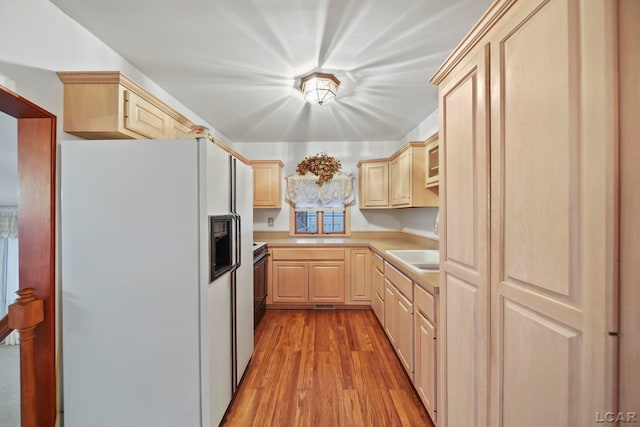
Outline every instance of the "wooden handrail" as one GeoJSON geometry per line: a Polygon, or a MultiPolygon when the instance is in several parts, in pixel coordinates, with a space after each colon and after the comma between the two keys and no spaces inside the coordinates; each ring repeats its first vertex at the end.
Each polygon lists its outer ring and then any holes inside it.
{"type": "Polygon", "coordinates": [[[8,315],[7,315],[0,319],[0,342],[1,342],[12,332],[12,328],[9,327],[8,315]]]}
{"type": "Polygon", "coordinates": [[[14,304],[9,306],[8,327],[20,331],[20,337],[21,408],[21,419],[22,427],[38,427],[36,389],[36,376],[35,343],[34,339],[36,327],[44,321],[44,309],[43,300],[35,298],[33,288],[27,288],[16,291],[19,297],[14,304]]]}

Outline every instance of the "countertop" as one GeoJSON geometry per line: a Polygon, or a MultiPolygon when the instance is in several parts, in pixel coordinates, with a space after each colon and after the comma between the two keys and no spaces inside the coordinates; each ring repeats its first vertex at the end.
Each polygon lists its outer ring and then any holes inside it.
{"type": "Polygon", "coordinates": [[[355,247],[370,248],[383,257],[385,261],[392,265],[428,292],[434,294],[439,294],[439,273],[419,273],[409,267],[405,264],[386,254],[385,250],[430,249],[438,249],[438,242],[427,238],[415,238],[415,236],[403,236],[403,233],[384,233],[391,234],[397,237],[374,235],[370,237],[329,237],[325,238],[303,237],[292,237],[279,235],[271,237],[266,233],[260,233],[260,240],[266,241],[270,248],[298,246],[355,247]]]}

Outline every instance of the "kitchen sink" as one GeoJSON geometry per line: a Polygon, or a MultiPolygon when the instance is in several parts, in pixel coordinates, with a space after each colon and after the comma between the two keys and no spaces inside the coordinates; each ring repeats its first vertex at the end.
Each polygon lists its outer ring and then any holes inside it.
{"type": "Polygon", "coordinates": [[[439,271],[439,250],[386,250],[386,253],[392,257],[406,264],[407,266],[420,273],[431,273],[439,271]]]}

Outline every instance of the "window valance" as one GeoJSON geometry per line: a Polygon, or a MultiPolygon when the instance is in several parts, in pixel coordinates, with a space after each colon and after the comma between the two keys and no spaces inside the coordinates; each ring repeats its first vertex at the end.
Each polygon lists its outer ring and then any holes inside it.
{"type": "Polygon", "coordinates": [[[296,211],[307,210],[343,210],[345,206],[350,205],[355,199],[353,192],[353,177],[351,174],[335,173],[332,179],[320,185],[317,182],[319,177],[308,171],[305,175],[293,175],[286,177],[287,186],[286,193],[286,200],[295,205],[296,211]]]}
{"type": "Polygon", "coordinates": [[[0,207],[0,238],[18,238],[18,211],[17,207],[0,207]]]}

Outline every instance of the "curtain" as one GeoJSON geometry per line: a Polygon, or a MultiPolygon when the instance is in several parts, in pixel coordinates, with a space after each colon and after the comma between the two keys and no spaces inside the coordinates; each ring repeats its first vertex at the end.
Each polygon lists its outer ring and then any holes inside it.
{"type": "Polygon", "coordinates": [[[18,238],[18,212],[17,207],[0,207],[0,238],[18,238]]]}
{"type": "MultiPolygon", "coordinates": [[[[19,252],[18,231],[17,208],[0,208],[0,317],[4,317],[8,311],[8,306],[12,304],[17,297],[16,292],[19,287],[19,261],[18,256],[19,252]]],[[[19,335],[17,331],[13,331],[3,342],[8,345],[14,345],[19,344],[19,335]]]]}
{"type": "Polygon", "coordinates": [[[344,210],[344,207],[351,204],[355,199],[353,191],[353,176],[350,174],[336,173],[332,179],[321,185],[317,184],[318,177],[308,171],[305,175],[293,175],[286,177],[287,183],[286,196],[286,200],[294,204],[296,211],[311,210],[344,210]]]}

